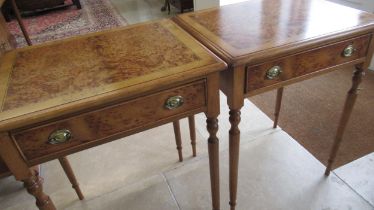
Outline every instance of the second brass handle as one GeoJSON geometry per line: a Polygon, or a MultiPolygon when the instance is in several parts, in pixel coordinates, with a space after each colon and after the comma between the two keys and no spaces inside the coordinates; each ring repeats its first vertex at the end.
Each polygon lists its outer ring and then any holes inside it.
{"type": "Polygon", "coordinates": [[[275,66],[271,68],[267,71],[266,76],[266,78],[270,80],[277,78],[282,72],[282,68],[279,66],[275,66]]]}
{"type": "Polygon", "coordinates": [[[164,107],[170,110],[175,109],[183,105],[184,101],[184,100],[182,96],[175,96],[168,98],[165,103],[164,107]]]}

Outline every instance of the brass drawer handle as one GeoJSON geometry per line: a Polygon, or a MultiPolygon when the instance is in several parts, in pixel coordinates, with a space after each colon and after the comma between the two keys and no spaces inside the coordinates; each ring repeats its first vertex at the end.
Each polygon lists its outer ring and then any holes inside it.
{"type": "Polygon", "coordinates": [[[66,129],[61,129],[63,130],[58,130],[51,133],[48,139],[48,143],[54,145],[64,143],[70,140],[72,136],[71,132],[70,131],[66,129]]]}
{"type": "Polygon", "coordinates": [[[184,101],[182,96],[175,96],[168,98],[165,103],[164,107],[170,110],[175,109],[183,105],[184,101]]]}
{"type": "Polygon", "coordinates": [[[348,45],[343,51],[343,57],[351,57],[354,53],[356,50],[353,45],[348,45]]]}
{"type": "Polygon", "coordinates": [[[266,76],[266,78],[270,80],[277,78],[282,72],[282,70],[280,66],[275,66],[271,68],[267,71],[266,76]]]}

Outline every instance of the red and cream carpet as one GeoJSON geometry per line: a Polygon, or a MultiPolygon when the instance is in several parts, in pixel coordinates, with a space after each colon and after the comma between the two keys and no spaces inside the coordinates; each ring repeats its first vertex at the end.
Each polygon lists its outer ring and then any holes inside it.
{"type": "MultiPolygon", "coordinates": [[[[77,10],[75,6],[68,7],[68,8],[51,11],[37,16],[24,17],[23,20],[33,44],[65,38],[72,36],[85,34],[90,32],[94,32],[117,27],[127,25],[126,21],[113,6],[109,0],[81,0],[82,8],[81,10],[77,10]]],[[[17,47],[21,47],[27,45],[18,24],[16,20],[12,20],[8,25],[10,32],[15,36],[17,43],[17,47]]],[[[71,4],[71,0],[66,0],[66,3],[71,4]]]]}

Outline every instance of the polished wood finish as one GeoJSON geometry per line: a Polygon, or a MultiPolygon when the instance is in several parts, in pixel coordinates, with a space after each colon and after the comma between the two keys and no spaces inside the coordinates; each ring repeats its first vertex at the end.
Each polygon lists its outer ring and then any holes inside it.
{"type": "Polygon", "coordinates": [[[217,8],[183,14],[178,16],[177,21],[182,25],[189,27],[184,27],[200,40],[204,41],[204,45],[212,49],[221,57],[230,63],[235,65],[260,63],[269,61],[270,59],[292,54],[316,47],[342,40],[359,35],[371,32],[372,24],[372,14],[363,12],[322,0],[279,0],[275,1],[271,0],[265,0],[263,1],[250,1],[224,6],[218,9],[217,8]]]}
{"type": "Polygon", "coordinates": [[[238,171],[239,157],[240,135],[240,130],[238,126],[240,122],[241,118],[240,116],[241,114],[240,109],[236,109],[230,108],[229,116],[230,114],[229,120],[231,124],[231,127],[229,131],[229,174],[230,178],[229,182],[230,194],[230,205],[231,209],[235,209],[237,197],[236,193],[238,182],[238,171]]]}
{"type": "Polygon", "coordinates": [[[274,119],[273,128],[277,128],[279,118],[280,108],[281,110],[281,105],[283,94],[284,88],[282,87],[277,89],[276,103],[274,115],[275,116],[274,119]]]}
{"type": "MultiPolygon", "coordinates": [[[[7,50],[9,50],[15,48],[15,41],[14,37],[10,34],[8,30],[4,19],[1,13],[0,16],[0,30],[1,44],[0,55],[2,55],[7,50]]],[[[80,189],[77,181],[68,161],[66,157],[63,157],[59,159],[62,167],[77,193],[77,194],[80,200],[84,199],[84,197],[80,189]]],[[[26,29],[25,31],[24,25],[20,16],[17,6],[14,1],[15,0],[12,0],[12,4],[14,7],[15,12],[17,20],[23,32],[28,44],[31,45],[31,42],[28,35],[26,29]]],[[[0,155],[0,178],[5,177],[11,175],[11,173],[6,165],[0,155]]],[[[40,176],[38,179],[41,180],[40,176]]],[[[2,5],[2,1],[0,5],[2,5]]],[[[41,166],[37,166],[38,168],[41,166]]],[[[37,176],[39,173],[38,171],[37,176]]]]}
{"type": "Polygon", "coordinates": [[[216,135],[218,128],[218,121],[217,117],[218,117],[220,111],[219,102],[219,91],[214,91],[217,89],[219,90],[219,74],[212,74],[208,76],[207,84],[208,100],[207,110],[205,113],[207,118],[206,123],[207,121],[207,129],[209,133],[208,144],[209,167],[210,169],[211,192],[212,196],[212,210],[220,210],[220,196],[219,163],[219,140],[216,135]]]}
{"type": "Polygon", "coordinates": [[[181,134],[180,129],[180,125],[179,120],[173,122],[173,126],[175,137],[177,147],[176,148],[178,152],[179,161],[181,162],[183,161],[182,146],[181,134]]]}
{"type": "Polygon", "coordinates": [[[188,117],[189,127],[190,136],[192,149],[193,153],[193,157],[196,157],[197,154],[196,149],[196,137],[195,120],[194,115],[192,115],[188,117]]]}
{"type": "Polygon", "coordinates": [[[192,41],[189,35],[170,21],[166,21],[148,23],[147,27],[135,25],[126,28],[125,33],[120,29],[114,29],[109,32],[101,32],[75,38],[67,39],[23,49],[18,49],[4,55],[1,61],[1,67],[0,99],[3,103],[1,114],[0,131],[12,129],[30,124],[44,121],[74,112],[79,112],[93,106],[101,106],[141,95],[146,91],[152,92],[162,84],[167,87],[183,79],[184,83],[188,82],[201,75],[214,72],[217,68],[222,68],[222,64],[217,62],[217,58],[213,57],[199,43],[192,41]],[[24,84],[28,84],[28,88],[23,88],[24,84]],[[160,37],[153,34],[163,34],[160,37]],[[45,84],[41,89],[40,84],[45,84]]]}
{"type": "MultiPolygon", "coordinates": [[[[227,96],[227,100],[230,110],[230,120],[231,124],[230,135],[230,198],[231,210],[235,209],[237,185],[237,171],[239,152],[239,132],[238,125],[240,118],[240,109],[243,105],[244,98],[320,75],[347,66],[351,66],[365,63],[366,68],[373,52],[367,47],[373,45],[374,15],[335,4],[327,1],[319,0],[263,0],[261,1],[249,1],[201,11],[179,15],[174,20],[197,39],[221,58],[229,64],[229,70],[221,72],[221,89],[227,96]],[[270,79],[266,76],[267,70],[276,65],[282,66],[283,71],[278,77],[270,79]],[[355,48],[351,57],[343,57],[342,53],[351,43],[355,48]]],[[[343,115],[347,114],[347,109],[343,115]]]]}
{"type": "MultiPolygon", "coordinates": [[[[136,133],[204,111],[208,119],[210,168],[212,184],[212,204],[215,210],[219,208],[219,186],[218,141],[216,134],[217,125],[216,120],[219,113],[219,72],[227,68],[226,64],[194,39],[171,20],[160,20],[73,38],[15,50],[4,54],[0,66],[0,99],[1,103],[0,116],[0,155],[16,179],[28,182],[36,182],[36,175],[30,172],[29,166],[65,156],[73,153],[136,133]],[[49,135],[59,129],[69,129],[73,135],[69,141],[53,145],[48,143],[49,135]],[[170,108],[165,106],[166,101],[175,96],[183,97],[184,103],[170,108]]],[[[41,191],[41,183],[37,182],[40,190],[31,194],[40,202],[48,201],[48,206],[44,208],[39,205],[39,209],[55,209],[52,203],[41,191]]]]}
{"type": "Polygon", "coordinates": [[[29,169],[25,161],[19,152],[18,152],[13,140],[10,138],[8,134],[4,133],[0,133],[0,155],[7,165],[7,166],[11,171],[14,175],[17,180],[23,181],[28,193],[34,196],[36,200],[36,204],[40,210],[47,210],[56,209],[49,196],[44,193],[42,185],[43,180],[35,170],[29,169]]]}
{"type": "Polygon", "coordinates": [[[353,108],[354,105],[357,98],[359,89],[358,88],[362,80],[363,75],[365,70],[362,65],[358,65],[353,75],[352,80],[352,86],[350,90],[348,92],[339,124],[331,151],[326,169],[325,174],[327,177],[329,175],[331,170],[332,170],[332,166],[336,157],[338,150],[343,139],[343,135],[347,124],[351,115],[353,108]]]}
{"type": "MultiPolygon", "coordinates": [[[[173,122],[173,126],[177,148],[179,160],[181,162],[183,161],[182,142],[180,127],[180,123],[179,120],[173,122]]],[[[194,115],[190,115],[192,116],[188,116],[189,128],[190,136],[191,140],[191,144],[193,153],[193,157],[196,157],[196,137],[195,124],[194,115]]]]}
{"type": "Polygon", "coordinates": [[[71,182],[72,186],[75,190],[80,200],[83,200],[84,198],[83,194],[82,193],[73,171],[67,158],[68,157],[62,157],[58,159],[70,182],[71,182]]]}
{"type": "MultiPolygon", "coordinates": [[[[143,126],[168,118],[196,110],[202,110],[206,105],[205,86],[205,81],[198,81],[184,86],[128,101],[79,115],[53,123],[30,129],[23,130],[19,132],[12,132],[12,135],[24,156],[29,162],[38,163],[57,157],[67,149],[81,148],[82,146],[97,145],[99,140],[103,140],[110,136],[117,136],[143,126]],[[66,143],[56,145],[48,143],[48,137],[55,131],[61,129],[68,129],[72,134],[72,138],[66,143]],[[164,107],[165,101],[170,97],[179,95],[184,98],[184,102],[182,106],[174,110],[169,110],[164,107]]],[[[176,139],[180,138],[180,134],[176,134],[176,139]]],[[[179,151],[181,155],[181,145],[179,151]]]]}
{"type": "Polygon", "coordinates": [[[247,67],[246,78],[246,94],[250,94],[255,90],[260,92],[262,88],[293,79],[321,70],[343,64],[355,60],[366,57],[368,46],[370,39],[370,35],[365,35],[360,37],[343,41],[311,50],[278,59],[259,65],[247,67]],[[274,66],[278,66],[282,68],[282,72],[279,77],[272,79],[267,79],[266,76],[267,71],[274,66]],[[356,50],[351,57],[344,57],[343,54],[344,49],[349,45],[353,45],[356,50]]]}

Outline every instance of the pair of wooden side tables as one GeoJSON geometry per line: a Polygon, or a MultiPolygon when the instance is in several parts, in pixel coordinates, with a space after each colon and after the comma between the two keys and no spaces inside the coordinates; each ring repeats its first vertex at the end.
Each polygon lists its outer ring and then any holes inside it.
{"type": "Polygon", "coordinates": [[[28,167],[61,157],[197,113],[205,112],[207,119],[209,161],[211,178],[212,206],[214,210],[220,209],[219,168],[219,154],[217,137],[219,108],[219,89],[225,93],[230,110],[229,151],[230,167],[230,208],[235,210],[237,193],[240,132],[238,127],[240,120],[240,110],[246,97],[278,88],[278,112],[284,86],[348,66],[355,66],[352,87],[348,93],[326,173],[329,174],[357,95],[357,88],[373,54],[374,15],[366,13],[321,0],[254,0],[222,7],[180,15],[172,20],[166,19],[34,46],[9,52],[1,58],[0,75],[0,155],[17,180],[23,181],[29,192],[36,197],[38,209],[56,209],[51,200],[43,191],[40,178],[28,167]]]}

